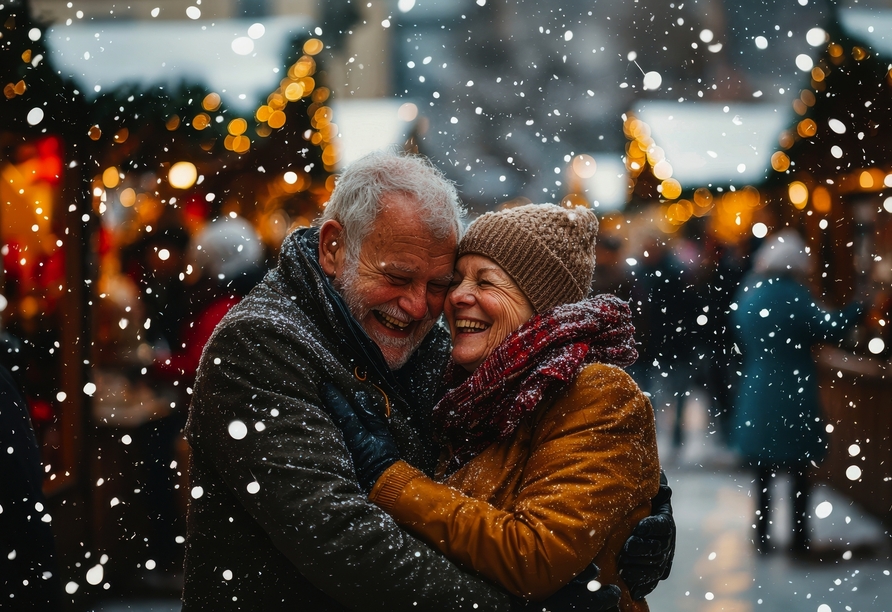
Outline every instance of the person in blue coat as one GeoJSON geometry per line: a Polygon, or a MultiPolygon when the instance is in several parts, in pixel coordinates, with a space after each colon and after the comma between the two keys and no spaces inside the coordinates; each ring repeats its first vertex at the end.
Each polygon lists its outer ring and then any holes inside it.
{"type": "Polygon", "coordinates": [[[791,229],[785,229],[766,239],[754,255],[753,270],[738,289],[732,314],[732,324],[737,344],[743,355],[742,381],[738,388],[731,435],[732,442],[746,463],[757,469],[756,547],[763,552],[770,550],[770,484],[777,471],[790,471],[793,482],[793,553],[800,554],[808,552],[807,506],[809,493],[808,467],[824,458],[827,447],[827,434],[822,423],[816,365],[812,356],[812,347],[819,343],[839,341],[860,316],[863,307],[856,301],[840,311],[825,310],[812,296],[804,282],[813,269],[813,259],[800,235],[791,229]]]}

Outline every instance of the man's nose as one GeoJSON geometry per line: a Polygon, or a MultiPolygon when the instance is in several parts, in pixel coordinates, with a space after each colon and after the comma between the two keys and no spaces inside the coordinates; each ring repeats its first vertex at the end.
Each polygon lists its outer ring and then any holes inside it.
{"type": "Polygon", "coordinates": [[[415,320],[420,320],[426,317],[428,313],[428,295],[425,287],[413,284],[403,297],[400,304],[401,308],[415,320]]]}

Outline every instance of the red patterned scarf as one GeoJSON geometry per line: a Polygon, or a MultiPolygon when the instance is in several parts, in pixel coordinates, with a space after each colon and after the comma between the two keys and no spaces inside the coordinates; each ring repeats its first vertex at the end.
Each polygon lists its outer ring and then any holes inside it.
{"type": "MultiPolygon", "coordinates": [[[[493,443],[509,436],[527,414],[532,414],[542,399],[555,397],[571,385],[585,365],[597,362],[622,366],[632,365],[638,356],[634,343],[630,309],[627,303],[612,295],[604,294],[573,304],[559,306],[535,316],[507,337],[468,378],[445,394],[431,413],[439,444],[449,452],[448,474],[453,472],[493,443]]],[[[447,372],[447,383],[453,383],[463,370],[451,362],[447,372]]]]}

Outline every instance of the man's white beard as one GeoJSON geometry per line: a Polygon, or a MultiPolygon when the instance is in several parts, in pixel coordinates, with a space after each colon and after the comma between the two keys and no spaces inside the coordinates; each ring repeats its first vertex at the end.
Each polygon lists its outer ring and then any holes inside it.
{"type": "MultiPolygon", "coordinates": [[[[387,364],[391,370],[396,370],[403,366],[421,343],[435,323],[429,312],[425,318],[417,323],[413,332],[407,338],[396,338],[378,333],[377,330],[369,330],[363,324],[363,329],[381,350],[387,364]]],[[[345,264],[345,271],[341,280],[334,283],[335,287],[343,298],[351,314],[361,324],[370,315],[371,309],[367,307],[362,297],[356,289],[358,279],[357,268],[357,263],[348,260],[345,264]]],[[[403,311],[393,312],[395,308],[383,307],[377,309],[390,316],[403,320],[408,316],[403,311]]]]}

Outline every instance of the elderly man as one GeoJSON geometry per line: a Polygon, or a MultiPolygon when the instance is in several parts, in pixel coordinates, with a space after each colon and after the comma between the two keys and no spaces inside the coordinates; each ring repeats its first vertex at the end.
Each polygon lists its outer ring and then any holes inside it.
{"type": "Polygon", "coordinates": [[[368,501],[359,486],[340,432],[322,410],[318,386],[331,381],[349,396],[362,392],[386,415],[403,457],[430,472],[436,456],[429,437],[427,412],[436,402],[441,373],[449,352],[448,333],[437,325],[451,278],[457,241],[461,231],[461,210],[453,185],[423,159],[378,152],[353,163],[341,176],[317,228],[292,232],[283,243],[278,267],[222,320],[204,351],[195,386],[187,432],[193,450],[183,610],[510,610],[512,604],[505,592],[466,572],[398,528],[389,516],[368,501]]]}

